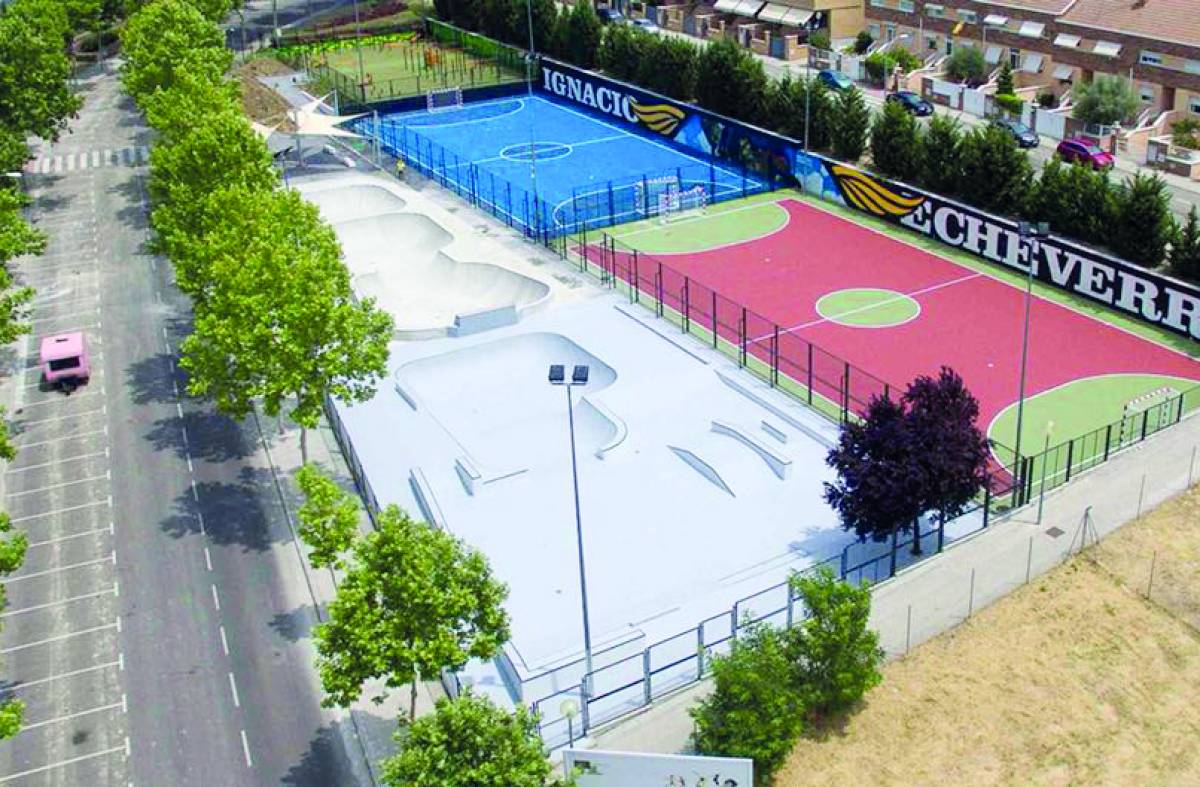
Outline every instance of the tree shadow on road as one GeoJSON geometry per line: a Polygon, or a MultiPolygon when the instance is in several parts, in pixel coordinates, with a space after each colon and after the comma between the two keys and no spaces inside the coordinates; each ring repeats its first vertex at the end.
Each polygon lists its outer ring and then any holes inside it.
{"type": "MultiPolygon", "coordinates": [[[[290,787],[350,787],[356,784],[345,749],[341,727],[350,723],[346,720],[332,723],[319,729],[301,760],[290,768],[285,776],[281,779],[281,783],[290,787]]],[[[345,738],[353,745],[353,730],[348,730],[345,738]]],[[[351,752],[350,757],[361,757],[361,752],[351,752]]]]}
{"type": "Polygon", "coordinates": [[[283,516],[278,511],[278,500],[268,471],[243,466],[238,474],[237,483],[207,482],[196,483],[196,499],[189,490],[176,498],[173,514],[161,522],[160,528],[172,537],[180,538],[200,532],[198,512],[203,516],[205,532],[213,544],[220,546],[238,546],[248,551],[266,551],[275,541],[283,541],[285,537],[281,530],[276,536],[271,533],[271,518],[283,516]]]}
{"type": "Polygon", "coordinates": [[[313,605],[309,604],[298,607],[290,611],[275,614],[269,622],[270,628],[283,638],[291,642],[311,638],[313,629],[318,623],[313,605]]]}
{"type": "MultiPolygon", "coordinates": [[[[129,180],[120,182],[106,189],[107,194],[120,198],[120,206],[116,213],[116,219],[129,228],[140,230],[147,229],[149,225],[148,217],[142,206],[142,191],[137,177],[129,180]]],[[[143,244],[143,253],[148,253],[143,244]]]]}

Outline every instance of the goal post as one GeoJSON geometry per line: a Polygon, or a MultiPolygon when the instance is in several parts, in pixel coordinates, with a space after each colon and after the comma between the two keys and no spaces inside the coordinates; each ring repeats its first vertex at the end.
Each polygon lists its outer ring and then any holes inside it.
{"type": "Polygon", "coordinates": [[[451,111],[463,108],[463,99],[461,86],[435,89],[426,92],[427,112],[432,113],[451,111]]]}
{"type": "Polygon", "coordinates": [[[665,224],[705,213],[708,201],[707,191],[700,185],[686,190],[671,189],[659,195],[658,215],[659,223],[665,224]]]}

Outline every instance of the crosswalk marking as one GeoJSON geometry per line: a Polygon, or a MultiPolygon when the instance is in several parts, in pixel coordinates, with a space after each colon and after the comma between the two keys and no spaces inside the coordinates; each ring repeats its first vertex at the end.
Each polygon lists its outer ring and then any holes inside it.
{"type": "Polygon", "coordinates": [[[59,173],[110,166],[140,166],[149,162],[149,150],[145,145],[115,149],[99,149],[88,151],[71,152],[50,156],[46,156],[33,160],[26,168],[28,172],[44,174],[59,173]]]}

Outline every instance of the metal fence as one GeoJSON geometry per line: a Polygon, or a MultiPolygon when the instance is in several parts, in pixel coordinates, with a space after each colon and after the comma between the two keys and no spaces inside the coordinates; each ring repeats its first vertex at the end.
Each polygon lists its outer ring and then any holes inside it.
{"type": "Polygon", "coordinates": [[[743,166],[734,171],[731,164],[718,165],[714,162],[687,165],[642,174],[624,179],[588,183],[586,188],[574,188],[570,197],[553,204],[525,187],[502,178],[400,123],[369,118],[358,122],[359,133],[379,138],[381,147],[388,155],[403,159],[406,164],[533,239],[551,246],[553,238],[656,216],[659,209],[658,191],[668,181],[688,189],[703,189],[708,203],[738,199],[772,189],[777,184],[754,175],[743,166]]]}

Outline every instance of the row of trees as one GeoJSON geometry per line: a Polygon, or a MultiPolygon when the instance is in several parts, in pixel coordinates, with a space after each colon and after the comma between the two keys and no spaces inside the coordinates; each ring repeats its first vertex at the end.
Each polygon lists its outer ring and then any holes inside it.
{"type": "Polygon", "coordinates": [[[888,104],[871,119],[870,148],[873,166],[880,173],[993,212],[1049,223],[1055,232],[1092,244],[1106,246],[1124,258],[1152,268],[1167,259],[1174,273],[1197,280],[1197,264],[1194,243],[1190,248],[1172,216],[1167,186],[1159,176],[1138,174],[1117,183],[1108,172],[1051,159],[1036,174],[1027,154],[1020,149],[1007,131],[986,124],[967,130],[955,119],[939,113],[924,127],[898,105],[888,104]]]}
{"type": "Polygon", "coordinates": [[[369,399],[385,370],[392,325],[390,316],[376,308],[371,299],[356,301],[334,232],[296,191],[282,189],[267,146],[241,112],[237,84],[225,76],[232,59],[215,22],[229,12],[229,1],[155,0],[131,16],[123,34],[124,84],[159,135],[152,151],[149,187],[156,247],[174,262],[178,286],[193,299],[193,332],[183,341],[181,365],[189,374],[188,392],[211,399],[220,411],[235,418],[245,417],[259,400],[268,416],[284,411],[301,429],[302,453],[306,453],[306,432],[317,424],[327,394],[348,402],[369,399]]]}
{"type": "MultiPolygon", "coordinates": [[[[17,258],[40,255],[46,248],[47,236],[26,222],[23,212],[29,201],[21,189],[21,173],[31,154],[26,140],[33,136],[56,142],[77,113],[83,101],[70,90],[71,63],[67,46],[80,31],[94,29],[102,17],[118,13],[119,4],[98,0],[15,0],[0,7],[0,345],[8,345],[29,331],[28,309],[34,295],[33,289],[16,283],[11,266],[17,258]]],[[[28,542],[24,534],[15,530],[8,514],[0,511],[0,578],[10,574],[22,566],[28,542]]],[[[25,705],[11,696],[0,704],[0,739],[12,738],[20,731],[25,705]]],[[[0,460],[12,462],[18,450],[10,439],[5,411],[0,407],[0,460]]],[[[0,609],[6,605],[4,587],[0,584],[0,609]]]]}
{"type": "Polygon", "coordinates": [[[802,623],[783,630],[759,622],[740,629],[728,655],[715,658],[711,665],[713,692],[690,710],[695,724],[692,743],[700,754],[751,758],[754,762],[756,779],[764,785],[782,764],[806,725],[821,728],[858,705],[864,694],[882,681],[879,669],[883,656],[876,633],[868,627],[871,597],[867,586],[856,587],[836,579],[827,568],[811,576],[794,575],[790,581],[791,592],[806,616],[802,623]]]}

